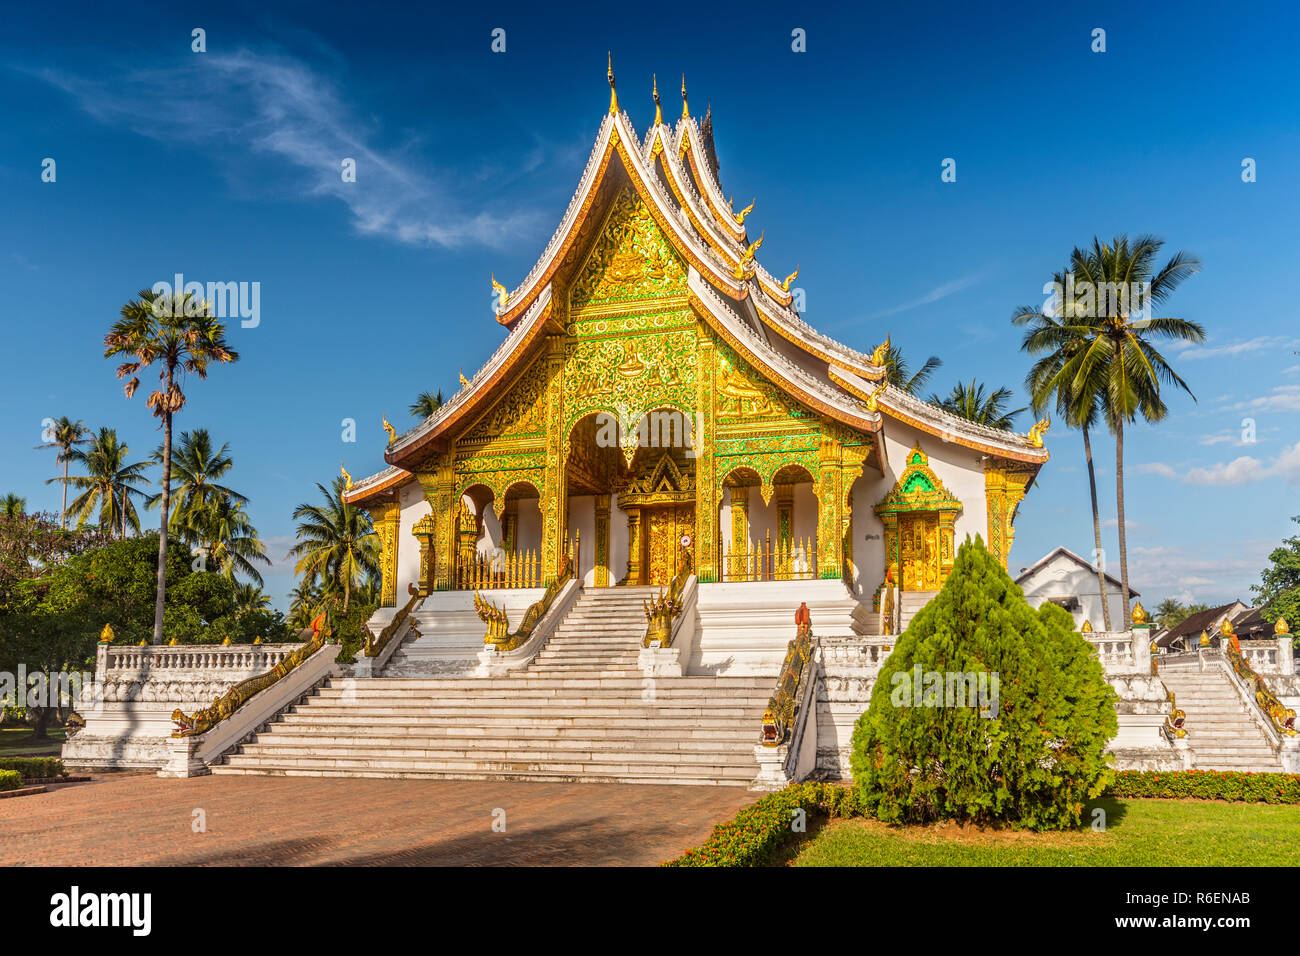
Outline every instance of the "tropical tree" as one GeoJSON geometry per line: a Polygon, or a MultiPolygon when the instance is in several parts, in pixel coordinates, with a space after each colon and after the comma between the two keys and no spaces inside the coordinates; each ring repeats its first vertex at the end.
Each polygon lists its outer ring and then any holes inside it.
{"type": "MultiPolygon", "coordinates": [[[[1283,540],[1280,546],[1272,551],[1268,557],[1270,565],[1261,572],[1261,584],[1251,587],[1265,607],[1261,615],[1272,624],[1281,616],[1293,627],[1300,618],[1300,534],[1283,540]]],[[[1291,520],[1300,524],[1300,516],[1295,516],[1291,520]]]]}
{"type": "Polygon", "coordinates": [[[1162,630],[1168,630],[1178,625],[1192,615],[1208,609],[1207,605],[1196,603],[1184,605],[1175,598],[1166,598],[1156,607],[1153,618],[1158,628],[1162,630]]]}
{"type": "Polygon", "coordinates": [[[197,543],[204,553],[208,563],[227,578],[233,578],[236,573],[244,574],[260,587],[264,581],[254,562],[270,565],[265,548],[243,507],[243,502],[227,496],[213,496],[204,504],[195,506],[185,514],[181,526],[181,537],[197,543]]]}
{"type": "Polygon", "coordinates": [[[290,602],[289,624],[294,627],[300,628],[309,626],[312,619],[319,613],[319,609],[324,597],[320,586],[309,579],[303,578],[290,594],[290,602]]]}
{"type": "Polygon", "coordinates": [[[1116,438],[1116,497],[1123,611],[1126,622],[1129,614],[1130,592],[1128,573],[1124,479],[1124,427],[1139,417],[1152,424],[1165,418],[1168,408],[1161,394],[1162,386],[1173,385],[1195,399],[1189,387],[1152,343],[1154,339],[1201,344],[1205,339],[1204,327],[1194,321],[1169,317],[1151,318],[1149,312],[1166,301],[1184,280],[1199,271],[1200,260],[1180,250],[1157,269],[1157,259],[1164,242],[1147,234],[1132,240],[1122,235],[1105,244],[1095,237],[1089,249],[1074,249],[1070,262],[1075,287],[1084,291],[1063,330],[1066,336],[1082,335],[1086,341],[1066,358],[1058,375],[1069,380],[1070,394],[1082,406],[1096,395],[1104,418],[1116,438]]]}
{"type": "Polygon", "coordinates": [[[110,532],[119,531],[122,537],[126,536],[128,526],[138,533],[140,528],[135,498],[145,498],[145,492],[136,486],[148,482],[143,473],[151,466],[147,460],[128,464],[129,446],[119,440],[115,429],[104,427],[99,429],[88,449],[73,448],[69,455],[70,461],[83,467],[87,474],[69,476],[67,482],[83,492],[68,506],[80,528],[97,509],[99,527],[110,532]]]}
{"type": "Polygon", "coordinates": [[[73,421],[66,416],[61,416],[53,421],[44,434],[49,440],[36,449],[53,448],[59,449],[55,461],[62,466],[62,477],[47,480],[47,484],[57,481],[62,482],[62,505],[60,515],[60,526],[66,528],[68,469],[68,464],[72,460],[71,453],[76,446],[89,443],[89,431],[82,421],[73,421]]]}
{"type": "Polygon", "coordinates": [[[966,420],[1000,430],[1012,430],[1015,416],[1026,410],[1024,407],[1008,411],[1007,407],[1014,394],[1010,388],[1001,387],[986,395],[986,385],[973,379],[968,383],[958,382],[946,398],[933,393],[928,401],[950,413],[966,420]]]}
{"type": "Polygon", "coordinates": [[[414,402],[408,407],[412,416],[423,419],[432,416],[442,405],[444,400],[440,389],[435,392],[425,391],[419,394],[414,402]]]}
{"type": "Polygon", "coordinates": [[[0,513],[5,517],[22,517],[25,513],[27,500],[12,493],[8,493],[3,499],[0,499],[0,513]]]}
{"type": "Polygon", "coordinates": [[[169,295],[142,289],[137,298],[126,303],[104,340],[105,357],[127,357],[117,369],[118,379],[128,378],[124,391],[129,399],[140,385],[139,372],[157,364],[160,386],[148,396],[147,405],[163,426],[161,494],[159,501],[161,519],[153,643],[162,644],[166,573],[167,530],[169,522],[173,416],[182,410],[187,399],[178,380],[189,373],[205,379],[210,364],[237,361],[238,354],[227,346],[224,327],[215,317],[210,304],[179,291],[169,295]]]}
{"type": "MultiPolygon", "coordinates": [[[[226,443],[214,450],[208,429],[197,429],[192,432],[181,432],[179,443],[172,453],[172,473],[175,491],[169,522],[169,533],[184,535],[188,526],[186,519],[190,512],[200,511],[218,499],[228,499],[243,504],[247,503],[247,497],[217,482],[234,467],[226,443]]],[[[153,460],[161,464],[165,449],[160,445],[153,453],[153,460]]],[[[146,503],[151,508],[157,506],[161,498],[159,494],[150,497],[146,503]]]]}
{"type": "Polygon", "coordinates": [[[256,611],[268,611],[272,608],[269,596],[265,594],[257,584],[251,583],[235,583],[234,596],[237,616],[243,616],[256,611]]]}
{"type": "Polygon", "coordinates": [[[1021,347],[1027,353],[1040,356],[1026,377],[1025,384],[1034,414],[1041,415],[1051,406],[1055,407],[1057,417],[1068,427],[1080,428],[1082,434],[1091,501],[1095,554],[1094,566],[1097,573],[1105,630],[1111,632],[1112,626],[1106,579],[1095,471],[1090,435],[1100,413],[1101,397],[1098,391],[1089,396],[1075,396],[1072,378],[1060,375],[1065,363],[1086,346],[1087,338],[1079,321],[1080,304],[1075,297],[1063,295],[1067,285],[1066,273],[1054,274],[1052,286],[1059,292],[1043,306],[1021,306],[1012,315],[1013,324],[1026,327],[1021,347]]]}
{"type": "Polygon", "coordinates": [[[324,499],[324,504],[302,503],[294,509],[293,517],[300,520],[296,530],[299,541],[289,551],[289,556],[297,556],[296,573],[327,584],[334,583],[343,589],[343,613],[347,613],[351,600],[352,588],[367,576],[379,574],[379,544],[368,513],[343,501],[344,478],[335,478],[329,490],[317,482],[317,487],[324,499]]]}
{"type": "Polygon", "coordinates": [[[942,366],[942,361],[936,356],[931,356],[913,373],[899,348],[891,343],[886,352],[882,363],[886,370],[886,379],[890,385],[913,395],[918,394],[928,381],[934,371],[942,366]]]}

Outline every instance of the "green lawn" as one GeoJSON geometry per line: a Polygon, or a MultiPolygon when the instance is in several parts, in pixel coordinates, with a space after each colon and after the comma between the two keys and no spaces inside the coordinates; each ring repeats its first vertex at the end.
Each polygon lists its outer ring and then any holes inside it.
{"type": "Polygon", "coordinates": [[[58,756],[65,738],[63,728],[49,728],[48,733],[50,740],[39,744],[32,744],[28,740],[31,734],[31,728],[25,727],[0,727],[0,756],[30,756],[48,754],[58,756]]]}
{"type": "MultiPolygon", "coordinates": [[[[891,827],[869,819],[833,820],[800,849],[790,864],[800,866],[1201,866],[1300,865],[1300,846],[1294,839],[1300,828],[1300,806],[1164,800],[1103,799],[1093,804],[1106,810],[1106,832],[1041,833],[983,830],[946,825],[939,827],[891,827]]],[[[1085,814],[1085,821],[1092,821],[1091,807],[1085,814]]]]}

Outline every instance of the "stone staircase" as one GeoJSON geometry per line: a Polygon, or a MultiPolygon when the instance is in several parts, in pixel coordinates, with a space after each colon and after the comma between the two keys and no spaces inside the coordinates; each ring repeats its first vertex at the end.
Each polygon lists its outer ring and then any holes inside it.
{"type": "Polygon", "coordinates": [[[213,774],[255,774],[697,784],[747,786],[758,772],[754,754],[761,718],[776,677],[694,677],[645,679],[636,664],[645,622],[640,603],[658,588],[605,588],[584,592],[529,668],[515,676],[499,678],[383,677],[332,681],[282,715],[212,769],[213,774]]]}
{"type": "Polygon", "coordinates": [[[900,599],[901,613],[901,624],[900,633],[906,630],[912,619],[939,591],[903,591],[900,599]]]}
{"type": "Polygon", "coordinates": [[[1166,687],[1174,692],[1177,706],[1185,712],[1190,749],[1196,769],[1281,772],[1281,763],[1269,740],[1224,671],[1217,667],[1206,669],[1161,667],[1160,676],[1166,687]]]}

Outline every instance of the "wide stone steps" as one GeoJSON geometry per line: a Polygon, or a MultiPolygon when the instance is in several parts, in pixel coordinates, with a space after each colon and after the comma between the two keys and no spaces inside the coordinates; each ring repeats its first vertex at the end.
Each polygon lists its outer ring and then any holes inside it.
{"type": "Polygon", "coordinates": [[[754,754],[762,715],[776,680],[772,677],[661,677],[648,682],[637,664],[646,624],[641,602],[662,589],[595,589],[583,593],[529,667],[509,677],[387,677],[331,681],[237,748],[213,773],[299,775],[698,784],[747,786],[758,772],[754,754]]]}
{"type": "Polygon", "coordinates": [[[1279,772],[1282,768],[1272,744],[1225,673],[1219,669],[1189,672],[1174,668],[1162,669],[1160,675],[1165,684],[1175,695],[1176,706],[1184,711],[1194,767],[1200,769],[1265,772],[1279,772]]]}

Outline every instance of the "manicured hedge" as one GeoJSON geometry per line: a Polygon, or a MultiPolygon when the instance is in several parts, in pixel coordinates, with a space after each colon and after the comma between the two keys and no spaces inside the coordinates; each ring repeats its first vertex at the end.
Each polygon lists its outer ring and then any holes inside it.
{"type": "Polygon", "coordinates": [[[50,757],[0,757],[0,771],[15,771],[24,779],[40,779],[58,777],[67,775],[61,759],[50,757]]]}
{"type": "Polygon", "coordinates": [[[1279,804],[1300,804],[1300,776],[1295,774],[1200,770],[1184,771],[1118,771],[1106,795],[1118,797],[1153,798],[1183,798],[1279,804]]]}
{"type": "Polygon", "coordinates": [[[856,790],[850,787],[823,783],[793,784],[785,789],[768,795],[742,810],[732,819],[716,825],[710,837],[699,847],[687,850],[681,857],[662,864],[666,866],[760,866],[769,863],[782,849],[799,836],[793,827],[796,810],[803,810],[807,819],[815,815],[837,817],[855,816],[861,813],[856,790]]]}
{"type": "Polygon", "coordinates": [[[16,771],[4,770],[0,770],[0,792],[20,789],[23,785],[23,777],[16,771]]]}

